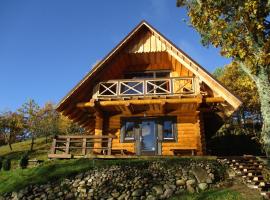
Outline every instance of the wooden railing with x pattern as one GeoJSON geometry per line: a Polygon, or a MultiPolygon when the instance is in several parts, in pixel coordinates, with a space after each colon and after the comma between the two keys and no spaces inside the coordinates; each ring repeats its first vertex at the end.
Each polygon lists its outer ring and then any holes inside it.
{"type": "Polygon", "coordinates": [[[51,148],[51,153],[47,156],[50,158],[70,158],[75,155],[80,156],[85,156],[88,154],[96,154],[111,155],[112,145],[113,136],[105,136],[83,135],[73,135],[71,136],[58,136],[53,139],[52,147],[51,148]]]}
{"type": "Polygon", "coordinates": [[[99,82],[97,92],[96,98],[106,97],[114,97],[137,96],[143,96],[166,95],[192,95],[196,94],[195,77],[178,77],[176,78],[166,78],[144,79],[130,79],[116,80],[112,80],[105,82],[99,82]]]}

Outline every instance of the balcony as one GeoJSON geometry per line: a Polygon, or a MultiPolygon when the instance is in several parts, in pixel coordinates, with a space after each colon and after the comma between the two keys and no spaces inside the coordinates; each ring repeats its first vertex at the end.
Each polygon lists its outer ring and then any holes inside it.
{"type": "Polygon", "coordinates": [[[111,80],[105,82],[101,82],[97,85],[95,93],[94,98],[98,99],[107,98],[113,98],[126,97],[135,96],[139,97],[152,96],[179,96],[197,95],[197,88],[195,82],[195,77],[176,77],[174,78],[169,78],[135,79],[111,80]]]}

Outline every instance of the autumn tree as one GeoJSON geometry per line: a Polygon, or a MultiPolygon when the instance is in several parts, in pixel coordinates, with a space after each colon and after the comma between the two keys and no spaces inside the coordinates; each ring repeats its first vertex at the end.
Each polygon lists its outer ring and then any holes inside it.
{"type": "Polygon", "coordinates": [[[12,149],[12,144],[20,134],[22,134],[24,129],[23,116],[15,112],[13,112],[9,111],[9,112],[2,113],[0,116],[0,133],[3,137],[4,138],[6,143],[9,145],[11,151],[12,149]]]}
{"type": "Polygon", "coordinates": [[[40,124],[41,116],[40,112],[40,108],[38,104],[32,99],[31,98],[28,102],[24,103],[20,109],[18,109],[18,113],[24,116],[24,120],[25,128],[26,133],[30,135],[31,139],[31,143],[30,150],[31,152],[33,150],[34,142],[35,138],[42,132],[40,124]]]}
{"type": "Polygon", "coordinates": [[[59,113],[54,109],[54,105],[52,103],[48,102],[41,108],[39,112],[40,120],[38,126],[39,124],[39,130],[41,131],[39,135],[41,136],[45,136],[46,140],[46,144],[49,136],[54,136],[58,134],[60,130],[59,129],[59,113]]]}
{"type": "Polygon", "coordinates": [[[204,1],[200,0],[177,0],[177,5],[186,8],[190,21],[191,26],[195,28],[201,35],[201,40],[203,45],[212,45],[220,49],[220,54],[226,57],[232,58],[233,64],[240,68],[253,80],[256,85],[259,97],[262,116],[264,122],[261,133],[261,139],[267,155],[270,156],[270,83],[269,79],[270,65],[270,56],[269,52],[270,44],[270,24],[269,19],[270,3],[266,0],[240,0],[236,1],[218,0],[208,0],[204,1]]]}

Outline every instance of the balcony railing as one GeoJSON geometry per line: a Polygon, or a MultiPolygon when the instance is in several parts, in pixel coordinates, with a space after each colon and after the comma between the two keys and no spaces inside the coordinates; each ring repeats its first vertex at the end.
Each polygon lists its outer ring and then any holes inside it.
{"type": "Polygon", "coordinates": [[[130,79],[116,80],[112,80],[105,82],[100,82],[97,87],[96,98],[108,97],[114,97],[137,96],[145,96],[168,95],[191,95],[196,93],[195,78],[191,77],[181,77],[177,78],[165,78],[143,79],[130,79]]]}

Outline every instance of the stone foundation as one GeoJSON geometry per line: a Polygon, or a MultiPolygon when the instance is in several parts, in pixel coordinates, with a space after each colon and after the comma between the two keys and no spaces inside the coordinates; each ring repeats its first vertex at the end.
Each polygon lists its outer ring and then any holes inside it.
{"type": "Polygon", "coordinates": [[[125,165],[123,164],[110,166],[92,170],[66,179],[48,183],[44,185],[33,185],[14,193],[5,195],[4,199],[21,199],[34,200],[47,199],[51,200],[58,199],[109,199],[113,200],[138,199],[145,199],[149,200],[162,199],[167,199],[176,194],[179,194],[187,191],[192,193],[206,190],[215,186],[222,179],[224,175],[219,169],[220,165],[214,161],[209,162],[203,161],[176,162],[169,162],[163,160],[159,161],[145,162],[125,165]]]}

